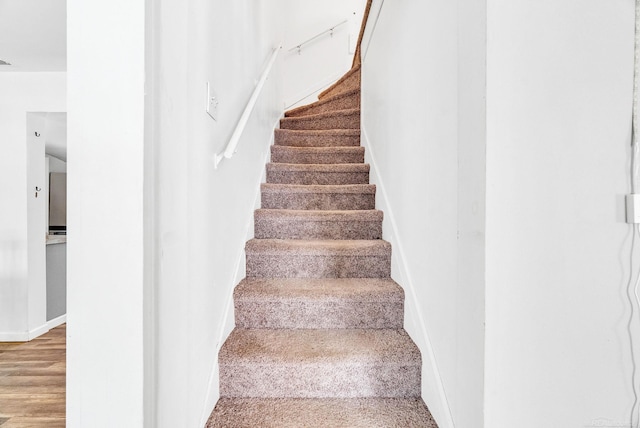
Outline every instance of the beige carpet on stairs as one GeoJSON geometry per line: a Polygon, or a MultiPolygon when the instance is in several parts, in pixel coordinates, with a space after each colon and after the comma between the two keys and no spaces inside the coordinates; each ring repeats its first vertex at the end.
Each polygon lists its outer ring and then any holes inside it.
{"type": "Polygon", "coordinates": [[[375,209],[375,186],[369,183],[369,165],[364,163],[364,150],[359,144],[360,109],[352,86],[359,69],[342,80],[348,86],[334,85],[331,95],[307,107],[301,107],[286,115],[276,133],[267,170],[267,182],[262,185],[262,207],[255,212],[255,237],[246,244],[247,276],[234,290],[236,327],[222,347],[219,356],[221,397],[207,423],[207,428],[222,427],[437,427],[421,397],[421,354],[403,328],[404,292],[390,277],[391,245],[382,239],[382,212],[375,209]]]}
{"type": "Polygon", "coordinates": [[[404,329],[404,291],[391,277],[391,245],[382,239],[383,212],[375,209],[376,186],[369,184],[369,165],[364,163],[364,149],[360,145],[360,58],[358,42],[353,68],[319,96],[319,101],[287,112],[276,130],[266,181],[261,188],[261,208],[255,211],[255,237],[246,244],[247,277],[234,289],[235,328],[222,346],[219,355],[220,398],[207,423],[206,428],[238,428],[351,427],[358,428],[411,427],[438,428],[421,396],[421,354],[404,329]]]}

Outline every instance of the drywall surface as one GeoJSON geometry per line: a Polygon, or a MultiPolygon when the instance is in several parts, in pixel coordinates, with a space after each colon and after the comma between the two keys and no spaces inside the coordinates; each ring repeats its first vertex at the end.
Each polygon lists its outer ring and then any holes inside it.
{"type": "Polygon", "coordinates": [[[420,348],[423,356],[423,395],[441,427],[476,428],[483,424],[484,366],[484,272],[485,188],[486,2],[465,1],[454,4],[438,1],[419,3],[374,1],[363,48],[363,128],[368,160],[372,162],[372,179],[378,186],[377,204],[385,211],[384,236],[393,243],[393,276],[406,290],[406,327],[420,348]],[[415,46],[415,40],[426,41],[420,49],[398,49],[398,46],[415,46]]]}
{"type": "Polygon", "coordinates": [[[66,242],[59,244],[46,245],[46,284],[47,288],[46,299],[46,320],[50,321],[66,314],[66,259],[66,242]]]}
{"type": "Polygon", "coordinates": [[[66,113],[46,113],[45,137],[45,153],[66,162],[67,133],[67,117],[66,113]]]}
{"type": "MultiPolygon", "coordinates": [[[[27,197],[29,190],[27,186],[27,112],[60,111],[66,110],[66,73],[0,73],[0,140],[3,150],[3,155],[0,159],[0,193],[4,209],[0,209],[0,332],[1,340],[26,340],[29,330],[27,302],[28,296],[28,268],[27,197]]],[[[42,242],[44,247],[44,236],[42,242]]]]}
{"type": "Polygon", "coordinates": [[[272,50],[283,40],[282,21],[284,10],[278,1],[263,2],[259,0],[182,2],[181,0],[153,2],[152,52],[147,79],[153,86],[147,135],[154,147],[154,217],[155,253],[154,257],[156,329],[155,336],[156,374],[154,427],[202,427],[218,399],[217,352],[233,324],[231,294],[244,269],[243,249],[247,238],[252,236],[252,215],[275,124],[282,112],[281,73],[282,51],[242,135],[235,155],[214,169],[213,155],[224,150],[272,50]],[[207,81],[218,98],[218,118],[214,121],[205,111],[207,81]]]}
{"type": "MultiPolygon", "coordinates": [[[[67,274],[67,270],[66,243],[46,245],[46,310],[48,322],[66,314],[67,274]]],[[[53,156],[45,155],[45,162],[46,178],[43,194],[46,200],[50,200],[50,173],[66,173],[67,166],[65,162],[53,156]]],[[[66,156],[66,112],[64,115],[65,120],[64,124],[65,134],[64,140],[65,154],[66,156]]],[[[45,135],[45,143],[48,138],[49,131],[45,135]]],[[[47,123],[50,116],[50,114],[47,114],[47,123]]],[[[51,128],[46,124],[47,131],[51,128]]],[[[45,214],[49,217],[49,211],[45,214]]]]}
{"type": "Polygon", "coordinates": [[[628,178],[632,95],[634,4],[628,1],[488,0],[487,96],[486,359],[486,428],[586,427],[630,427],[632,369],[627,330],[629,307],[626,290],[629,268],[630,227],[624,223],[622,195],[629,192],[628,178]]]}
{"type": "Polygon", "coordinates": [[[67,157],[68,162],[67,213],[68,236],[67,247],[67,427],[84,427],[145,426],[143,395],[146,365],[144,343],[144,214],[143,207],[144,183],[145,1],[118,0],[101,3],[69,0],[67,4],[68,20],[68,74],[67,157]]]}
{"type": "Polygon", "coordinates": [[[47,297],[46,280],[46,253],[45,246],[47,231],[47,221],[48,201],[46,189],[47,175],[46,176],[44,131],[46,120],[44,114],[34,113],[27,113],[26,140],[27,174],[26,192],[27,196],[27,231],[28,253],[28,291],[27,296],[28,328],[31,338],[46,331],[46,301],[47,297]]]}
{"type": "Polygon", "coordinates": [[[485,273],[486,128],[486,0],[458,0],[458,119],[457,174],[458,182],[457,197],[458,211],[457,264],[458,274],[455,300],[456,304],[456,377],[450,401],[456,428],[479,428],[483,426],[484,411],[485,273]]]}
{"type": "Polygon", "coordinates": [[[377,185],[377,206],[384,210],[383,237],[393,244],[392,275],[406,291],[406,328],[421,350],[423,359],[422,394],[440,427],[452,427],[449,405],[455,404],[456,390],[457,317],[462,316],[457,310],[457,266],[458,155],[457,32],[457,8],[455,3],[443,1],[413,2],[412,1],[384,2],[363,63],[362,127],[367,160],[372,163],[372,182],[377,185]],[[420,40],[420,50],[407,48],[414,45],[420,40]]]}
{"type": "Polygon", "coordinates": [[[317,100],[317,93],[334,82],[350,69],[365,7],[367,0],[331,0],[319,2],[292,0],[284,0],[284,27],[283,72],[284,80],[283,89],[285,103],[288,108],[309,103],[317,100]],[[344,21],[348,21],[334,29],[333,34],[327,33],[306,44],[298,51],[295,47],[344,21]]]}

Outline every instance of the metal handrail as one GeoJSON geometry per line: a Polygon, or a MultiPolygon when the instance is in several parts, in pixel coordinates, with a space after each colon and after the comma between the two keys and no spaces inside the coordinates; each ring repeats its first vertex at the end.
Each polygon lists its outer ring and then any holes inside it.
{"type": "Polygon", "coordinates": [[[262,89],[270,73],[271,69],[282,46],[282,42],[277,47],[273,49],[272,53],[267,65],[262,73],[258,82],[246,106],[230,139],[224,151],[214,155],[214,168],[217,168],[221,161],[225,158],[230,159],[236,152],[238,143],[256,103],[262,89]]]}
{"type": "Polygon", "coordinates": [[[336,24],[328,29],[321,32],[307,40],[289,49],[288,52],[293,52],[291,51],[297,50],[299,55],[301,53],[301,49],[304,45],[309,43],[322,36],[330,32],[332,37],[335,29],[336,28],[348,22],[348,20],[345,20],[341,22],[337,24],[336,24]]]}

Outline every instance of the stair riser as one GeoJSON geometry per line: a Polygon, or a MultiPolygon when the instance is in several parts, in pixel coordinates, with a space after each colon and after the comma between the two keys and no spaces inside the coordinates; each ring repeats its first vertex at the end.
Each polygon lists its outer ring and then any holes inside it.
{"type": "Polygon", "coordinates": [[[367,193],[351,193],[347,194],[339,193],[308,193],[262,192],[262,208],[273,209],[291,209],[314,210],[364,210],[375,209],[375,194],[367,193]]]}
{"type": "Polygon", "coordinates": [[[267,183],[282,184],[320,185],[366,184],[369,183],[369,172],[327,172],[279,171],[271,171],[267,170],[267,183]]]}
{"type": "Polygon", "coordinates": [[[406,398],[368,398],[346,399],[327,398],[307,399],[291,398],[287,399],[277,398],[223,398],[219,400],[205,428],[255,427],[288,428],[299,427],[312,428],[341,427],[358,428],[387,427],[438,428],[422,399],[417,397],[406,398]]]}
{"type": "Polygon", "coordinates": [[[286,255],[252,254],[247,252],[246,259],[247,278],[386,278],[390,277],[390,255],[353,256],[345,255],[301,255],[293,253],[286,255]]]}
{"type": "Polygon", "coordinates": [[[319,363],[280,365],[270,364],[245,366],[229,364],[221,360],[220,365],[220,394],[224,397],[281,397],[310,398],[329,397],[344,398],[367,397],[420,397],[420,366],[401,366],[378,364],[379,365],[358,363],[336,365],[319,363]]]}
{"type": "Polygon", "coordinates": [[[364,151],[360,150],[351,152],[333,153],[302,153],[295,151],[272,150],[271,157],[271,161],[275,163],[304,164],[335,164],[358,163],[364,163],[364,151]]]}
{"type": "Polygon", "coordinates": [[[288,301],[266,301],[262,302],[250,301],[246,302],[235,300],[235,310],[236,328],[300,329],[378,329],[382,328],[399,329],[403,327],[403,315],[404,311],[402,302],[397,301],[379,302],[355,302],[288,301]]]}
{"type": "Polygon", "coordinates": [[[357,72],[350,74],[343,79],[332,86],[320,94],[318,98],[322,100],[353,89],[360,88],[361,76],[361,72],[358,70],[357,72]]]}
{"type": "Polygon", "coordinates": [[[293,135],[276,130],[275,137],[275,145],[283,146],[304,147],[335,147],[356,146],[360,145],[360,135],[339,135],[329,134],[297,135],[293,135]]]}
{"type": "Polygon", "coordinates": [[[281,119],[280,124],[280,129],[305,130],[317,130],[340,129],[360,129],[360,114],[355,114],[353,115],[341,115],[319,118],[290,118],[281,119]]]}
{"type": "Polygon", "coordinates": [[[360,94],[358,91],[357,93],[342,97],[330,100],[324,103],[316,105],[311,105],[311,107],[297,109],[286,114],[286,117],[297,117],[307,115],[318,114],[338,110],[343,110],[347,109],[360,108],[360,94]]]}
{"type": "Polygon", "coordinates": [[[262,239],[347,239],[367,240],[382,239],[382,221],[313,221],[298,219],[288,219],[281,220],[270,218],[260,219],[255,216],[254,229],[255,238],[262,239]]]}

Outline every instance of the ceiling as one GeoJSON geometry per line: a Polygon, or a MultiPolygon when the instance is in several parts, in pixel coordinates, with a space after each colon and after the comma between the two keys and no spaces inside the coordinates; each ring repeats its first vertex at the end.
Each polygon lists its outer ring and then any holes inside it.
{"type": "Polygon", "coordinates": [[[0,0],[0,59],[12,65],[0,65],[0,72],[12,71],[17,72],[58,71],[66,71],[66,0],[0,0]]]}

